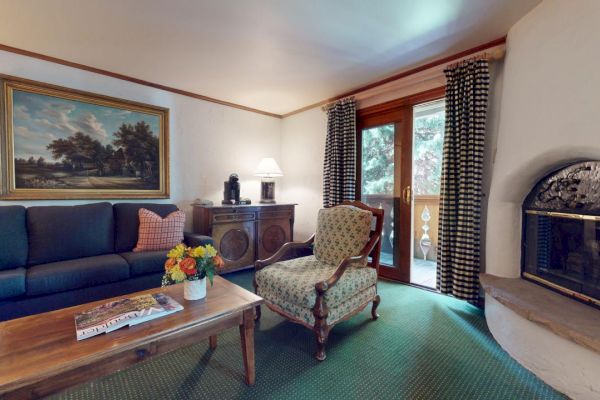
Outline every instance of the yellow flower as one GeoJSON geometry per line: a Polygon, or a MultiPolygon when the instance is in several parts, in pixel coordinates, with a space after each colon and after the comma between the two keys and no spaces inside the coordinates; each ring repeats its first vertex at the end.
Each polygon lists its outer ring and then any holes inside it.
{"type": "Polygon", "coordinates": [[[206,253],[207,253],[209,257],[214,257],[217,255],[217,251],[212,245],[208,244],[204,247],[206,248],[206,253]]]}
{"type": "Polygon", "coordinates": [[[194,258],[201,258],[205,256],[206,252],[206,251],[202,246],[198,246],[198,247],[193,248],[189,253],[190,256],[194,258]]]}
{"type": "Polygon", "coordinates": [[[181,282],[185,280],[186,278],[186,274],[180,269],[179,265],[175,265],[170,271],[171,277],[173,281],[177,282],[181,282]]]}
{"type": "Polygon", "coordinates": [[[177,246],[168,252],[167,257],[170,258],[182,258],[184,255],[186,250],[185,245],[181,244],[178,244],[177,246]]]}

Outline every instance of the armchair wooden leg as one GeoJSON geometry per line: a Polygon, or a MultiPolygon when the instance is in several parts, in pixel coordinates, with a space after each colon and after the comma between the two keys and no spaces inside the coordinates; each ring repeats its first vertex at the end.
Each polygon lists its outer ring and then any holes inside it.
{"type": "Polygon", "coordinates": [[[317,332],[316,331],[317,347],[317,351],[315,354],[315,358],[319,361],[324,361],[326,358],[326,351],[325,351],[328,335],[328,330],[327,332],[326,330],[324,334],[317,332]]]}
{"type": "Polygon", "coordinates": [[[261,317],[261,307],[260,305],[255,307],[255,321],[259,321],[261,317]]]}
{"type": "Polygon", "coordinates": [[[328,314],[328,307],[324,304],[323,295],[319,294],[314,308],[313,309],[313,314],[315,318],[314,330],[316,335],[317,343],[317,351],[315,356],[318,361],[325,361],[326,355],[325,348],[329,332],[329,328],[326,322],[328,314]]]}
{"type": "Polygon", "coordinates": [[[372,319],[375,320],[379,317],[379,314],[377,313],[377,309],[380,303],[380,296],[378,295],[376,295],[373,301],[372,306],[371,315],[372,313],[372,319]]]}
{"type": "MultiPolygon", "coordinates": [[[[255,321],[259,321],[261,317],[261,307],[260,305],[255,307],[255,314],[254,319],[255,321]]],[[[254,276],[253,281],[253,286],[256,294],[258,295],[258,286],[256,282],[256,278],[254,276]]]]}

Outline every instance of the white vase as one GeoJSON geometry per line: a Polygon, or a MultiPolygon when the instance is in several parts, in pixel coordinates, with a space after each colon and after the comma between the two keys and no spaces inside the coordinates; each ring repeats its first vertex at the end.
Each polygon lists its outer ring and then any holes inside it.
{"type": "Polygon", "coordinates": [[[184,298],[187,300],[200,300],[206,298],[206,277],[199,280],[192,280],[194,281],[186,280],[184,282],[184,298]]]}

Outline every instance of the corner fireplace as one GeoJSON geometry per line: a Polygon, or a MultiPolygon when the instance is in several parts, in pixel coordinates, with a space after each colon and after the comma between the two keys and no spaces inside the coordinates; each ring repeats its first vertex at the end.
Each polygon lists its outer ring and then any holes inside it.
{"type": "Polygon", "coordinates": [[[600,161],[589,161],[573,164],[547,175],[536,184],[525,200],[523,206],[522,266],[522,277],[596,307],[600,308],[600,161]]]}

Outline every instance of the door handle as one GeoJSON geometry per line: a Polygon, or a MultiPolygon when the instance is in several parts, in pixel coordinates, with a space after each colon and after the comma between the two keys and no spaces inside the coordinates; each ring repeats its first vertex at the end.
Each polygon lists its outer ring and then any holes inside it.
{"type": "Polygon", "coordinates": [[[407,186],[403,189],[402,194],[403,200],[406,205],[410,205],[411,204],[412,196],[411,186],[407,186]]]}

